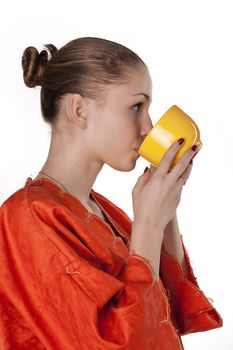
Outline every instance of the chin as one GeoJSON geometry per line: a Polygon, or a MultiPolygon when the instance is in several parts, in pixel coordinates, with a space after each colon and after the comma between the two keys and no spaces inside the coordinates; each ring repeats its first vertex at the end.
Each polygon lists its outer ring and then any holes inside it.
{"type": "Polygon", "coordinates": [[[123,172],[128,172],[133,170],[136,166],[136,162],[134,159],[132,162],[132,159],[130,163],[129,160],[127,163],[123,164],[122,163],[117,165],[109,164],[109,166],[118,171],[123,172]]]}
{"type": "Polygon", "coordinates": [[[130,160],[132,161],[128,163],[127,166],[124,167],[125,169],[121,171],[131,171],[135,169],[136,165],[137,159],[132,159],[134,160],[130,160]]]}
{"type": "Polygon", "coordinates": [[[114,169],[123,172],[128,172],[133,170],[136,166],[137,159],[140,157],[134,149],[133,152],[133,157],[131,152],[130,157],[125,158],[129,154],[125,153],[125,157],[123,157],[122,155],[121,159],[117,159],[115,158],[116,163],[108,163],[109,166],[114,169]]]}

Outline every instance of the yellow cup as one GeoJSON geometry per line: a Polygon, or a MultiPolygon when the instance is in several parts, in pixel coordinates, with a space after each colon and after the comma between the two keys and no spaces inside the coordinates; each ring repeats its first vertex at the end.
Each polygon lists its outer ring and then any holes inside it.
{"type": "Polygon", "coordinates": [[[147,135],[140,147],[137,153],[147,160],[153,165],[157,167],[160,163],[164,155],[172,144],[177,140],[182,137],[183,137],[185,141],[181,149],[177,152],[169,170],[173,167],[190,147],[195,144],[198,148],[202,147],[202,143],[200,139],[200,132],[198,127],[194,120],[190,117],[176,105],[174,105],[166,111],[164,115],[160,118],[147,135]]]}

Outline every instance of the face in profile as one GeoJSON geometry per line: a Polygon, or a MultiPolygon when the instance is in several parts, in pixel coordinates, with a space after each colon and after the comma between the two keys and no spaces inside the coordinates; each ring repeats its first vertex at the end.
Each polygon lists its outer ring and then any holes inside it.
{"type": "Polygon", "coordinates": [[[142,66],[130,71],[128,75],[128,80],[126,84],[120,85],[108,85],[104,101],[100,104],[93,104],[88,107],[91,120],[88,126],[88,144],[92,151],[99,160],[117,170],[126,171],[133,169],[139,156],[135,149],[138,149],[145,137],[153,126],[148,110],[151,102],[152,90],[152,81],[148,70],[142,66]]]}

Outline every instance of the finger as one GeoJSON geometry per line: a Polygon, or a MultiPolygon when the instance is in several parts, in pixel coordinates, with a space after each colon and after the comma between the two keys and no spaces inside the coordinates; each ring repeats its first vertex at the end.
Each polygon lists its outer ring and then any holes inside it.
{"type": "Polygon", "coordinates": [[[155,165],[150,164],[150,170],[151,174],[152,174],[157,171],[158,167],[154,166],[155,165]]]}
{"type": "Polygon", "coordinates": [[[198,149],[198,147],[194,152],[190,147],[175,165],[171,171],[169,175],[174,179],[178,179],[182,174],[188,166],[190,161],[199,151],[202,146],[198,149]]]}
{"type": "Polygon", "coordinates": [[[193,165],[189,164],[186,169],[181,175],[178,179],[177,182],[178,190],[181,192],[183,188],[184,185],[186,184],[192,170],[192,166],[193,165]]]}
{"type": "Polygon", "coordinates": [[[186,180],[187,181],[191,173],[192,169],[192,165],[190,163],[185,170],[183,174],[180,175],[183,176],[186,180]]]}
{"type": "Polygon", "coordinates": [[[171,164],[177,153],[181,148],[184,144],[184,142],[181,144],[179,144],[179,140],[176,140],[169,148],[166,152],[161,161],[157,170],[157,174],[160,175],[166,175],[168,172],[170,168],[171,164]]]}

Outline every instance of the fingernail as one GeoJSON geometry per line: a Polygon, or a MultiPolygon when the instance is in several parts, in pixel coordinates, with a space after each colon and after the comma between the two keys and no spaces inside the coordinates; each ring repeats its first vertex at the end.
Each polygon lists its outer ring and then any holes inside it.
{"type": "Polygon", "coordinates": [[[184,138],[180,138],[177,142],[180,146],[184,141],[184,138]]]}
{"type": "Polygon", "coordinates": [[[144,173],[147,171],[148,167],[146,167],[144,171],[144,173]]]}
{"type": "Polygon", "coordinates": [[[190,148],[195,152],[197,148],[197,145],[194,145],[190,148]]]}

